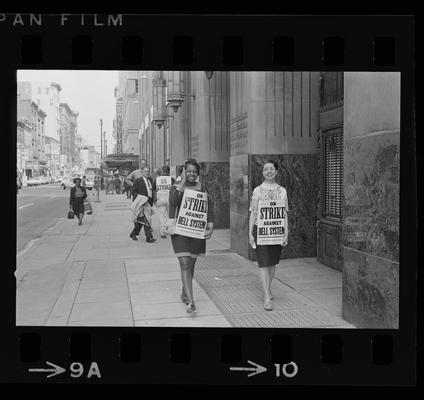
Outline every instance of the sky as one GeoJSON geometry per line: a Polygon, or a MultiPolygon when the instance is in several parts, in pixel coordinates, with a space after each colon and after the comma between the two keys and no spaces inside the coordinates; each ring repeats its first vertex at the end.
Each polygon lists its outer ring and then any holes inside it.
{"type": "Polygon", "coordinates": [[[61,85],[60,101],[67,103],[73,111],[80,112],[77,120],[78,128],[78,132],[85,141],[90,145],[97,146],[96,150],[100,151],[100,117],[103,121],[103,129],[106,133],[107,145],[107,152],[112,154],[115,141],[113,138],[113,122],[116,112],[116,106],[114,94],[114,89],[118,84],[118,71],[84,70],[73,71],[69,70],[18,70],[17,77],[17,81],[48,82],[55,82],[61,85]]]}

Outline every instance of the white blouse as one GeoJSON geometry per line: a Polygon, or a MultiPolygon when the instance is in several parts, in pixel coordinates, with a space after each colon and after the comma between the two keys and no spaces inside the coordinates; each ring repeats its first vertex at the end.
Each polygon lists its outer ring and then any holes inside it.
{"type": "Polygon", "coordinates": [[[286,211],[288,213],[288,201],[287,196],[286,189],[276,183],[271,184],[264,182],[253,190],[249,211],[253,213],[255,224],[257,219],[258,203],[259,200],[283,200],[286,211]]]}

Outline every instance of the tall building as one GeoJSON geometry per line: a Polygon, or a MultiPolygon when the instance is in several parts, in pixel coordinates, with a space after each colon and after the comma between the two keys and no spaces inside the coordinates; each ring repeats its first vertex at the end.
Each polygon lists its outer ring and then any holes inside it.
{"type": "Polygon", "coordinates": [[[119,154],[123,153],[123,144],[122,123],[123,103],[123,99],[121,95],[118,87],[115,88],[116,110],[116,115],[113,122],[113,137],[117,143],[114,147],[114,153],[119,154]]]}
{"type": "Polygon", "coordinates": [[[81,159],[80,154],[82,147],[82,138],[77,132],[75,135],[75,147],[74,151],[75,155],[75,165],[81,169],[82,165],[81,164],[81,159]]]}
{"type": "Polygon", "coordinates": [[[78,113],[73,111],[67,103],[60,103],[61,138],[60,141],[61,145],[62,165],[63,170],[69,174],[75,173],[76,149],[75,142],[75,138],[77,134],[77,121],[78,113]]]}
{"type": "MultiPolygon", "coordinates": [[[[33,100],[42,110],[46,112],[45,127],[45,136],[53,139],[52,143],[60,142],[60,99],[61,87],[58,83],[52,82],[43,82],[32,82],[31,87],[31,95],[33,100]]],[[[56,175],[60,169],[60,154],[57,146],[53,146],[52,150],[55,153],[52,153],[49,161],[51,174],[56,175]]]]}
{"type": "Polygon", "coordinates": [[[46,135],[45,140],[45,152],[47,164],[51,176],[60,176],[60,142],[53,138],[46,135]]]}
{"type": "Polygon", "coordinates": [[[18,158],[20,162],[20,168],[25,170],[27,177],[39,176],[44,175],[48,175],[48,170],[45,149],[45,123],[46,113],[32,100],[31,89],[31,83],[27,82],[19,82],[17,94],[17,108],[18,140],[17,147],[19,150],[19,154],[18,158]]]}
{"type": "Polygon", "coordinates": [[[324,264],[343,272],[343,317],[357,326],[379,328],[398,328],[399,306],[399,155],[400,121],[400,77],[398,73],[328,72],[158,71],[121,72],[119,89],[123,88],[123,132],[135,132],[138,112],[140,158],[145,158],[152,169],[159,168],[169,159],[174,171],[188,158],[196,158],[201,164],[200,180],[205,184],[214,203],[215,228],[231,228],[231,248],[244,257],[254,260],[256,256],[248,241],[249,205],[253,189],[263,181],[262,166],[269,158],[278,164],[277,182],[287,189],[289,204],[289,244],[282,253],[282,258],[315,257],[324,264]],[[140,107],[135,111],[134,103],[140,107]]]}
{"type": "MultiPolygon", "coordinates": [[[[139,135],[141,111],[140,109],[141,103],[140,90],[139,83],[140,85],[141,76],[139,71],[119,71],[119,78],[118,87],[115,91],[117,113],[115,118],[116,120],[116,126],[120,128],[116,132],[117,142],[118,144],[118,138],[121,134],[123,138],[119,140],[119,144],[122,139],[122,153],[139,154],[139,135]]],[[[117,147],[117,151],[119,151],[119,147],[117,147]]]]}
{"type": "Polygon", "coordinates": [[[96,151],[94,146],[87,145],[83,145],[80,152],[81,166],[84,172],[86,168],[97,168],[101,167],[99,162],[100,156],[97,151],[96,151]]]}
{"type": "Polygon", "coordinates": [[[45,129],[46,135],[53,138],[58,141],[60,141],[60,97],[61,87],[58,83],[52,82],[32,82],[31,89],[32,98],[47,114],[45,122],[45,129]]]}

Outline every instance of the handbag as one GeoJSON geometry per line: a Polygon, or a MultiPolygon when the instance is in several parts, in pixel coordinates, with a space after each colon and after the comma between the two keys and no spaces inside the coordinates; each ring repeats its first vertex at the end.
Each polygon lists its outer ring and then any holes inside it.
{"type": "Polygon", "coordinates": [[[168,218],[164,224],[163,227],[165,234],[175,235],[176,223],[176,218],[168,218]]]}
{"type": "Polygon", "coordinates": [[[84,201],[84,212],[85,212],[89,215],[93,214],[92,213],[92,206],[90,201],[86,198],[84,201]]]}
{"type": "Polygon", "coordinates": [[[68,213],[68,214],[67,218],[70,219],[74,219],[74,214],[73,210],[69,210],[68,213]]]}
{"type": "MultiPolygon", "coordinates": [[[[163,225],[163,229],[165,234],[173,235],[175,234],[176,224],[177,218],[170,218],[168,217],[164,223],[163,225]]],[[[176,208],[175,213],[175,217],[178,217],[179,209],[180,208],[176,208]]]]}

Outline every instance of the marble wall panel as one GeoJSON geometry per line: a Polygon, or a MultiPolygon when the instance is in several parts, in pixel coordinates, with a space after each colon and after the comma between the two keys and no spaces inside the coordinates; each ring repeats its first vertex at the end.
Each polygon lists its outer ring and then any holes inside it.
{"type": "Polygon", "coordinates": [[[390,329],[397,329],[399,317],[399,263],[382,258],[376,257],[363,252],[344,247],[344,258],[343,279],[342,283],[343,291],[342,316],[346,321],[351,322],[356,326],[360,328],[377,329],[375,328],[390,329]]]}
{"type": "Polygon", "coordinates": [[[399,164],[400,138],[399,131],[386,131],[350,139],[345,142],[344,167],[344,195],[345,199],[344,218],[344,230],[343,234],[344,246],[398,262],[399,258],[399,164]]]}
{"type": "Polygon", "coordinates": [[[215,219],[214,228],[219,229],[225,229],[230,227],[230,195],[229,162],[201,162],[200,180],[206,187],[212,199],[214,206],[215,219]]]}
{"type": "Polygon", "coordinates": [[[231,157],[230,162],[230,208],[231,248],[236,250],[241,255],[246,258],[249,258],[248,231],[248,224],[249,214],[248,210],[249,204],[249,191],[248,174],[249,170],[248,166],[249,162],[249,155],[240,155],[231,157]]]}
{"type": "Polygon", "coordinates": [[[263,182],[262,168],[266,160],[271,159],[277,162],[279,168],[277,178],[277,182],[281,185],[286,188],[289,202],[289,238],[288,245],[282,253],[282,258],[311,257],[315,257],[317,253],[317,234],[316,230],[317,212],[317,189],[318,181],[317,168],[318,154],[269,154],[267,155],[251,155],[249,187],[249,202],[254,188],[263,182]]]}

